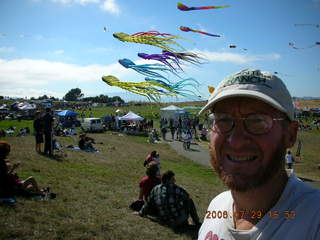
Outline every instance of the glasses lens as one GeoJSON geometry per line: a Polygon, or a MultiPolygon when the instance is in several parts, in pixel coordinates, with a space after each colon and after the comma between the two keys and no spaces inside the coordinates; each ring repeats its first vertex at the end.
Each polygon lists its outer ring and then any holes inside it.
{"type": "Polygon", "coordinates": [[[254,114],[247,116],[247,117],[244,122],[247,131],[253,134],[263,134],[268,132],[272,127],[272,121],[273,123],[272,117],[268,116],[270,115],[260,114],[254,114]]]}
{"type": "Polygon", "coordinates": [[[223,133],[227,132],[231,130],[233,126],[233,119],[231,115],[220,113],[222,114],[218,113],[220,114],[214,114],[213,119],[213,124],[214,130],[219,131],[217,132],[223,133]]]}

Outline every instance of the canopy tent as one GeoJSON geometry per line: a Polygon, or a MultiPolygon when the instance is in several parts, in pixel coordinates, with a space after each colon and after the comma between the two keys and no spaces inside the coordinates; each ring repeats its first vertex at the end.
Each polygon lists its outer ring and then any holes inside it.
{"type": "Polygon", "coordinates": [[[176,111],[175,114],[181,115],[188,114],[188,112],[183,110],[178,110],[180,111],[176,111]]]}
{"type": "Polygon", "coordinates": [[[172,105],[169,106],[164,108],[161,108],[160,110],[160,114],[161,118],[170,119],[170,118],[175,119],[179,118],[178,117],[176,113],[178,111],[182,111],[183,109],[179,107],[172,105]]]}
{"type": "Polygon", "coordinates": [[[75,112],[70,110],[64,110],[60,112],[57,114],[57,115],[61,117],[72,117],[77,115],[79,114],[75,112]]]}
{"type": "Polygon", "coordinates": [[[127,114],[121,117],[119,117],[119,120],[128,120],[139,121],[144,120],[144,118],[138,115],[133,112],[129,111],[127,114]]]}

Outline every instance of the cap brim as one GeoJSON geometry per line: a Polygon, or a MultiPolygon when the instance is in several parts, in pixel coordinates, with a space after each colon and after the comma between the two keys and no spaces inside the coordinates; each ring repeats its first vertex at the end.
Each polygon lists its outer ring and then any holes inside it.
{"type": "Polygon", "coordinates": [[[249,97],[258,99],[268,104],[269,104],[278,110],[284,113],[292,120],[285,109],[277,102],[268,96],[260,92],[243,89],[238,89],[234,90],[229,90],[218,93],[210,102],[210,97],[208,103],[199,111],[199,115],[203,113],[205,111],[212,108],[215,104],[216,103],[223,100],[228,98],[239,97],[249,97]]]}

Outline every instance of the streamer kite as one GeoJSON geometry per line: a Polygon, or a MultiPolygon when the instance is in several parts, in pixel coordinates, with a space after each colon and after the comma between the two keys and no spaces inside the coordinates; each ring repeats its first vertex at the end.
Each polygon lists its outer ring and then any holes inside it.
{"type": "Polygon", "coordinates": [[[159,78],[169,81],[167,78],[160,74],[154,71],[156,71],[169,72],[174,73],[171,69],[162,64],[156,64],[158,63],[152,64],[146,64],[138,65],[129,59],[125,59],[120,59],[118,62],[123,66],[126,68],[129,68],[134,70],[148,77],[152,77],[159,78]]]}
{"type": "Polygon", "coordinates": [[[158,79],[146,78],[144,79],[148,82],[151,82],[155,84],[160,84],[156,86],[158,86],[165,89],[171,93],[177,95],[192,99],[197,99],[198,101],[200,97],[201,99],[201,96],[197,96],[194,91],[195,89],[198,93],[199,82],[192,78],[189,78],[181,80],[174,84],[170,84],[158,79]],[[189,86],[192,87],[194,90],[192,90],[184,89],[189,86]]]}
{"type": "Polygon", "coordinates": [[[303,49],[312,48],[318,46],[320,46],[320,42],[315,42],[315,44],[303,47],[297,47],[296,48],[295,43],[290,42],[289,45],[290,46],[294,49],[303,49]]]}
{"type": "Polygon", "coordinates": [[[164,50],[173,52],[177,51],[184,50],[184,49],[180,44],[175,41],[175,39],[182,39],[186,40],[185,38],[168,34],[162,34],[154,31],[150,31],[148,32],[141,32],[130,35],[127,34],[122,32],[118,32],[113,34],[113,38],[114,37],[121,41],[138,43],[143,44],[151,45],[157,47],[158,47],[164,50]]]}
{"type": "Polygon", "coordinates": [[[154,54],[138,53],[138,56],[144,59],[149,60],[154,60],[159,61],[164,64],[166,65],[174,71],[177,72],[179,70],[183,71],[180,65],[179,64],[179,59],[177,56],[169,55],[164,53],[160,54],[154,54]]]}
{"type": "Polygon", "coordinates": [[[204,59],[195,53],[191,52],[177,52],[163,51],[163,54],[176,57],[180,60],[182,60],[191,63],[195,65],[199,65],[203,63],[201,60],[205,60],[204,59]]]}
{"type": "Polygon", "coordinates": [[[217,9],[222,8],[230,7],[229,5],[217,6],[212,6],[196,7],[187,7],[187,6],[183,4],[178,2],[177,6],[179,10],[184,11],[199,10],[217,9]]]}
{"type": "Polygon", "coordinates": [[[176,94],[169,92],[167,92],[162,89],[155,88],[160,86],[160,84],[156,84],[153,82],[146,81],[142,82],[121,82],[117,77],[110,75],[106,76],[103,76],[102,79],[104,82],[110,86],[115,86],[123,89],[136,94],[146,97],[150,100],[156,101],[158,102],[159,101],[161,96],[176,96],[176,94]]]}
{"type": "Polygon", "coordinates": [[[189,31],[198,33],[214,37],[221,37],[221,35],[213,34],[198,30],[195,30],[188,27],[182,26],[180,26],[180,30],[185,32],[189,32],[189,31]]]}

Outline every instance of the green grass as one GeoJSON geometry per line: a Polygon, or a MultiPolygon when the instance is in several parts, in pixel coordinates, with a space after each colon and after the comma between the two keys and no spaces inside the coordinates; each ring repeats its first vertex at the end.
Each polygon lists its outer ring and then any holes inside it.
{"type": "MultiPolygon", "coordinates": [[[[320,169],[317,168],[320,163],[320,158],[319,154],[320,142],[320,130],[313,130],[311,131],[299,131],[298,135],[298,139],[302,140],[301,159],[295,159],[299,161],[293,164],[294,170],[299,176],[315,180],[320,181],[320,169]]],[[[297,147],[297,142],[292,149],[293,154],[295,155],[297,147]]]]}
{"type": "MultiPolygon", "coordinates": [[[[15,207],[0,207],[0,239],[152,239],[192,239],[190,235],[176,234],[170,229],[144,218],[134,216],[127,206],[138,197],[138,180],[146,174],[143,165],[145,155],[155,149],[160,152],[162,170],[171,169],[176,173],[177,183],[187,189],[196,204],[200,217],[204,217],[207,206],[213,197],[224,189],[217,177],[210,169],[192,162],[177,154],[166,144],[147,144],[147,138],[130,136],[121,136],[108,132],[103,134],[92,134],[96,141],[104,143],[95,145],[101,153],[88,153],[69,149],[65,149],[62,153],[56,154],[63,157],[56,159],[51,159],[38,154],[34,150],[34,140],[33,136],[25,137],[8,137],[0,139],[9,142],[12,146],[12,151],[9,157],[10,161],[14,162],[21,161],[22,165],[18,170],[19,176],[26,177],[32,175],[36,178],[41,187],[49,186],[52,192],[57,193],[57,199],[49,201],[37,201],[19,197],[15,207]]],[[[64,145],[76,144],[77,137],[59,137],[58,140],[64,145]]]]}

